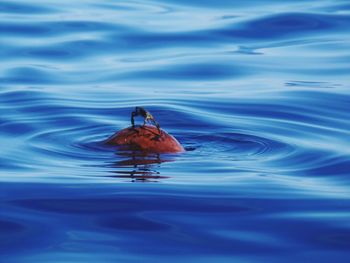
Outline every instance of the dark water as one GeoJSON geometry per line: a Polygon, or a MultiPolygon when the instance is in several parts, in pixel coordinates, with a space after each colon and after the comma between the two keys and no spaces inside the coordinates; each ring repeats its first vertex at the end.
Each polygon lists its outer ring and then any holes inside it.
{"type": "Polygon", "coordinates": [[[2,61],[0,75],[0,181],[0,252],[4,262],[293,262],[350,262],[350,47],[350,5],[348,1],[219,1],[210,0],[104,1],[6,1],[0,1],[0,55],[2,61]],[[129,125],[129,115],[134,106],[144,106],[154,114],[163,128],[175,136],[188,150],[183,154],[134,157],[99,143],[116,131],[129,125]]]}

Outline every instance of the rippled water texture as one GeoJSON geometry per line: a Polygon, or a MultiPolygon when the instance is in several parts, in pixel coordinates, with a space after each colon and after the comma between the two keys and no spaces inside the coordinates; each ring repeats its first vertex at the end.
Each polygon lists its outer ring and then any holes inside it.
{"type": "Polygon", "coordinates": [[[42,0],[18,1],[0,1],[0,144],[1,148],[0,163],[0,255],[7,263],[48,262],[248,262],[348,262],[350,258],[350,120],[350,5],[348,1],[232,1],[196,0],[114,1],[110,0],[65,1],[42,0]],[[187,150],[184,154],[142,155],[107,147],[101,142],[115,132],[130,125],[130,113],[135,106],[143,106],[150,110],[162,127],[177,138],[187,150]]]}

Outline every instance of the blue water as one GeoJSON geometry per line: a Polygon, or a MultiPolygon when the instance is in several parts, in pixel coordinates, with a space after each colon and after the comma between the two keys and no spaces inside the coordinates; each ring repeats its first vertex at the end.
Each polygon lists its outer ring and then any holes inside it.
{"type": "Polygon", "coordinates": [[[348,1],[311,0],[295,1],[134,0],[130,1],[95,0],[77,1],[29,0],[5,0],[0,2],[0,172],[0,261],[9,263],[22,262],[125,262],[129,263],[144,262],[350,262],[350,30],[350,5],[348,1]],[[188,151],[182,154],[141,156],[104,146],[101,142],[115,132],[130,125],[130,113],[135,106],[143,106],[150,110],[162,127],[177,138],[188,151]]]}

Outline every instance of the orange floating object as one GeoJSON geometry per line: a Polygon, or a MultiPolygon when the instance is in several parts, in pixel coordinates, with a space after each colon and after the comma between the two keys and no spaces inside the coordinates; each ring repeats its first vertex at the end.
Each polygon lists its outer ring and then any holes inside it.
{"type": "Polygon", "coordinates": [[[176,139],[172,136],[167,133],[163,130],[161,130],[161,134],[159,135],[157,127],[146,125],[145,126],[131,127],[126,128],[116,133],[111,137],[107,139],[106,143],[110,145],[123,146],[123,149],[132,150],[138,150],[146,152],[157,153],[172,153],[181,152],[185,150],[176,139]]]}
{"type": "Polygon", "coordinates": [[[174,153],[183,152],[184,149],[178,141],[172,136],[160,128],[158,124],[154,119],[152,115],[147,111],[140,107],[136,107],[135,111],[132,114],[131,120],[132,126],[124,129],[116,133],[105,141],[108,145],[120,146],[126,150],[136,150],[149,153],[174,153]],[[140,115],[144,117],[144,124],[141,126],[134,126],[134,117],[140,115]],[[146,125],[146,122],[150,122],[156,126],[146,125]]]}

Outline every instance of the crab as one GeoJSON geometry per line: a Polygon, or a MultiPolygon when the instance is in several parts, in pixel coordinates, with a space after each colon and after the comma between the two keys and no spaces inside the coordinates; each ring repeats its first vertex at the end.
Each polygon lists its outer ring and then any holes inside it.
{"type": "Polygon", "coordinates": [[[144,119],[143,125],[141,126],[145,126],[148,122],[149,123],[153,125],[156,126],[159,133],[159,135],[161,135],[161,131],[160,126],[150,112],[146,110],[142,107],[135,107],[135,112],[134,110],[131,114],[131,124],[133,129],[135,127],[135,123],[134,118],[137,116],[142,116],[144,119]]]}

